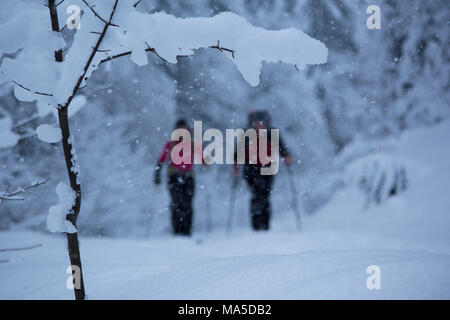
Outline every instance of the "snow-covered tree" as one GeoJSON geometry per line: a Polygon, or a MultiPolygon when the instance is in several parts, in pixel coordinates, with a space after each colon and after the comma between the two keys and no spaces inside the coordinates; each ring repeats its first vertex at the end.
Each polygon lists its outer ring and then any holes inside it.
{"type": "MultiPolygon", "coordinates": [[[[193,55],[195,49],[210,48],[222,52],[231,59],[246,81],[253,86],[259,85],[262,62],[282,62],[292,64],[299,70],[309,64],[321,64],[326,62],[328,51],[322,43],[295,29],[271,31],[252,26],[244,19],[233,13],[222,13],[210,18],[192,18],[180,19],[162,12],[147,15],[136,10],[139,2],[123,0],[108,0],[98,1],[93,5],[84,0],[61,1],[49,0],[45,3],[17,2],[4,6],[12,12],[11,18],[0,26],[0,53],[13,56],[3,58],[1,65],[2,76],[15,84],[14,91],[16,98],[22,101],[36,101],[41,105],[48,105],[57,109],[60,130],[47,126],[39,126],[37,136],[44,141],[54,143],[61,139],[70,185],[59,184],[56,189],[61,203],[50,208],[47,224],[50,231],[67,233],[71,265],[79,268],[81,277],[74,287],[76,299],[84,299],[85,295],[78,240],[77,221],[81,206],[81,190],[77,157],[74,147],[74,139],[69,127],[69,111],[80,89],[86,86],[93,72],[103,63],[128,55],[134,63],[140,66],[148,64],[148,53],[154,54],[165,61],[176,63],[178,57],[193,55]],[[67,21],[58,13],[62,10],[75,13],[67,21]],[[70,40],[64,37],[64,28],[73,29],[70,40]],[[13,39],[9,37],[14,31],[16,35],[13,39]]],[[[5,132],[10,131],[11,122],[4,119],[5,132]]]]}

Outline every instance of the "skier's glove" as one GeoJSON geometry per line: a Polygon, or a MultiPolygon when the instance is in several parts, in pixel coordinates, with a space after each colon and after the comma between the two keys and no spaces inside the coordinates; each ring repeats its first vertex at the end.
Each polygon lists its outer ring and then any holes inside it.
{"type": "Polygon", "coordinates": [[[155,172],[154,178],[154,182],[156,185],[160,185],[161,183],[161,175],[159,173],[155,172]]]}
{"type": "Polygon", "coordinates": [[[158,164],[155,169],[154,176],[154,182],[156,185],[160,185],[161,183],[161,166],[158,164]]]}

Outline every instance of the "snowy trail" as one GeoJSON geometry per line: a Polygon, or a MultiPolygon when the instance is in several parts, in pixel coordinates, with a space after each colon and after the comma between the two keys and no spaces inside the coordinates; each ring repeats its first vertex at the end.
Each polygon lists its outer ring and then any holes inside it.
{"type": "MultiPolygon", "coordinates": [[[[311,233],[286,235],[273,232],[265,235],[253,234],[242,235],[231,239],[217,236],[201,245],[196,245],[192,240],[182,239],[127,240],[85,239],[81,241],[87,291],[91,299],[277,299],[302,299],[306,298],[319,299],[345,298],[368,299],[390,298],[413,299],[450,298],[450,255],[418,251],[371,249],[362,249],[362,245],[356,242],[360,237],[345,237],[333,247],[333,238],[326,234],[311,233]],[[381,290],[368,290],[366,286],[366,268],[374,264],[381,267],[381,290]]],[[[0,264],[0,277],[3,289],[0,293],[0,299],[72,299],[72,292],[66,288],[66,269],[68,265],[64,239],[30,232],[0,233],[0,243],[28,243],[38,240],[43,246],[32,250],[8,253],[9,262],[0,264]]]]}
{"type": "MultiPolygon", "coordinates": [[[[396,147],[398,155],[431,168],[420,178],[413,177],[411,186],[406,192],[383,203],[364,209],[364,198],[359,190],[352,188],[343,189],[315,215],[304,219],[304,232],[297,233],[291,214],[287,212],[276,212],[271,232],[258,234],[242,229],[233,231],[232,237],[226,237],[222,229],[210,234],[198,233],[194,237],[202,237],[202,244],[196,244],[196,240],[162,236],[143,240],[81,238],[81,250],[87,293],[91,299],[327,299],[450,299],[450,213],[450,199],[440,191],[450,189],[450,150],[448,146],[436,152],[436,143],[450,134],[450,122],[433,128],[414,131],[398,140],[396,147]],[[381,290],[368,290],[366,283],[368,276],[366,269],[372,265],[378,265],[381,271],[381,290]]],[[[41,247],[20,251],[0,251],[0,299],[73,299],[72,291],[66,288],[68,260],[64,237],[28,231],[12,230],[0,233],[0,249],[27,247],[41,242],[41,247]]]]}

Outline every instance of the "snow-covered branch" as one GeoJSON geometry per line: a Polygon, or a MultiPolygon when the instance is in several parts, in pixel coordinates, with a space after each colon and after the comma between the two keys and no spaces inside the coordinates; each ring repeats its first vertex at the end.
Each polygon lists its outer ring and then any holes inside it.
{"type": "MultiPolygon", "coordinates": [[[[108,25],[108,26],[112,26],[119,27],[118,25],[111,23],[111,19],[108,21],[103,18],[95,11],[94,6],[89,5],[87,1],[85,0],[81,0],[91,11],[94,15],[104,23],[108,25]]],[[[116,0],[116,2],[112,13],[113,15],[116,8],[117,2],[116,0]]]]}
{"type": "Polygon", "coordinates": [[[33,91],[32,89],[28,88],[14,80],[15,79],[10,79],[10,81],[14,83],[14,84],[27,91],[33,94],[47,96],[53,96],[52,94],[48,93],[41,92],[37,91],[33,91]]]}
{"type": "Polygon", "coordinates": [[[163,12],[148,14],[135,10],[138,2],[99,0],[93,5],[87,0],[65,0],[57,10],[65,10],[71,5],[83,5],[80,29],[76,30],[73,42],[68,47],[59,32],[49,32],[48,28],[32,27],[36,36],[28,36],[30,21],[43,20],[42,9],[27,6],[23,7],[24,15],[0,25],[0,53],[16,52],[22,49],[16,58],[5,57],[0,68],[5,75],[16,83],[15,94],[18,99],[24,101],[37,101],[55,106],[68,106],[78,89],[85,86],[92,73],[102,63],[119,57],[130,56],[131,60],[139,66],[147,65],[148,61],[147,53],[151,52],[169,63],[177,63],[177,57],[193,55],[196,50],[202,48],[212,48],[224,53],[231,59],[246,80],[253,86],[259,85],[259,77],[263,62],[282,63],[292,64],[298,69],[310,64],[321,64],[327,61],[328,50],[321,42],[296,29],[268,30],[251,25],[243,18],[231,12],[224,12],[212,17],[196,18],[178,18],[163,12]],[[60,63],[55,65],[47,58],[56,51],[61,55],[60,63]],[[3,34],[13,33],[17,34],[17,41],[3,41],[3,34]],[[61,47],[65,50],[63,61],[61,47]]]}
{"type": "Polygon", "coordinates": [[[209,18],[177,18],[160,11],[151,15],[132,10],[123,9],[118,11],[117,20],[120,27],[112,30],[105,42],[105,46],[113,49],[104,60],[117,55],[122,56],[131,51],[131,60],[140,66],[148,63],[146,52],[156,52],[162,58],[171,63],[177,63],[177,57],[193,55],[196,50],[202,48],[215,48],[222,52],[231,53],[229,56],[247,81],[254,86],[259,85],[259,78],[262,62],[282,62],[302,67],[309,64],[321,64],[327,61],[328,50],[321,42],[310,37],[301,31],[292,28],[283,30],[273,31],[253,26],[243,18],[231,12],[224,12],[209,18]]]}
{"type": "MultiPolygon", "coordinates": [[[[126,51],[106,58],[102,60],[101,60],[99,64],[101,64],[111,60],[132,54],[132,51],[126,51]]],[[[227,52],[231,53],[231,54],[234,59],[234,50],[220,46],[220,41],[218,41],[216,45],[212,45],[208,48],[216,49],[220,51],[221,52],[227,52]]],[[[145,50],[146,52],[150,52],[154,54],[159,58],[164,61],[167,62],[167,60],[160,56],[155,49],[155,48],[150,47],[147,42],[147,47],[145,50]]],[[[188,55],[180,55],[177,57],[185,57],[188,55]]]]}
{"type": "MultiPolygon", "coordinates": [[[[118,0],[115,0],[114,4],[112,9],[108,20],[106,21],[101,18],[101,19],[105,24],[102,31],[99,36],[97,41],[95,45],[92,49],[90,56],[88,58],[86,63],[83,68],[83,71],[79,77],[77,82],[73,89],[72,93],[67,99],[64,105],[59,105],[62,107],[68,107],[71,102],[82,84],[94,58],[98,52],[100,52],[99,48],[105,36],[109,26],[113,25],[111,22],[116,11],[118,0]]],[[[100,16],[95,15],[98,17],[100,16]]]]}

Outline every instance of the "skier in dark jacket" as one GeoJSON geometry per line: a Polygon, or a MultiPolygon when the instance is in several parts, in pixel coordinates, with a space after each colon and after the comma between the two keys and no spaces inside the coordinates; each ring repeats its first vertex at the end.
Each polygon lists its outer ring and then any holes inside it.
{"type": "MultiPolygon", "coordinates": [[[[193,166],[193,162],[176,164],[170,160],[172,148],[179,143],[176,141],[169,141],[165,144],[157,163],[154,174],[154,181],[158,186],[161,182],[161,171],[164,163],[168,161],[168,187],[171,198],[171,219],[174,234],[188,236],[191,234],[193,212],[192,203],[195,186],[193,166]]],[[[176,122],[176,129],[188,129],[186,121],[181,119],[176,122]]]]}
{"type": "MultiPolygon", "coordinates": [[[[251,192],[251,204],[250,208],[252,227],[255,231],[268,230],[270,226],[271,209],[270,206],[270,196],[274,179],[274,175],[261,175],[261,167],[264,167],[259,159],[259,151],[258,154],[258,160],[256,164],[249,164],[249,143],[247,140],[245,144],[246,161],[243,167],[243,176],[249,187],[251,192]]],[[[248,127],[256,130],[257,132],[261,129],[268,129],[268,135],[267,139],[268,149],[270,149],[271,142],[270,135],[270,115],[264,111],[254,111],[249,114],[248,123],[248,127]]],[[[280,138],[279,143],[279,155],[283,158],[286,165],[291,165],[292,159],[287,149],[280,138]]],[[[238,169],[236,164],[234,170],[235,178],[238,174],[238,169]]]]}

